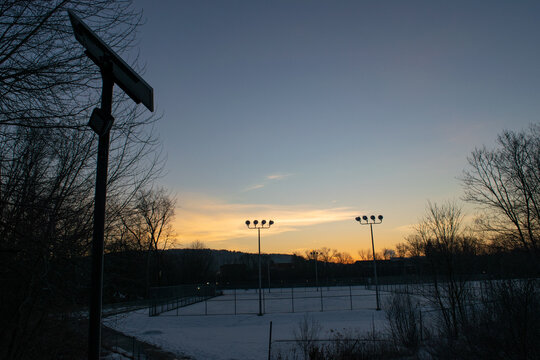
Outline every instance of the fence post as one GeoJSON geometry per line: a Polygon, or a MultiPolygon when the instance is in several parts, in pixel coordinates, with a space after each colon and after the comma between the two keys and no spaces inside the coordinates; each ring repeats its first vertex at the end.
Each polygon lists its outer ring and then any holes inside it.
{"type": "Polygon", "coordinates": [[[372,312],[372,350],[374,354],[375,352],[375,342],[376,338],[374,318],[374,314],[372,312]]]}
{"type": "Polygon", "coordinates": [[[271,360],[271,353],[272,337],[272,321],[270,321],[270,325],[269,338],[269,345],[268,356],[268,360],[271,360]]]}
{"type": "Polygon", "coordinates": [[[420,307],[419,310],[419,316],[420,330],[419,328],[420,332],[420,340],[422,343],[423,339],[423,329],[422,312],[420,307]]]}
{"type": "Polygon", "coordinates": [[[353,310],[352,293],[352,290],[351,285],[349,285],[349,289],[350,301],[350,310],[353,310]]]}
{"type": "Polygon", "coordinates": [[[320,295],[321,309],[320,311],[323,312],[323,292],[321,287],[320,295]]]}
{"type": "Polygon", "coordinates": [[[292,313],[296,312],[294,310],[294,287],[291,287],[291,291],[292,307],[292,313]]]}

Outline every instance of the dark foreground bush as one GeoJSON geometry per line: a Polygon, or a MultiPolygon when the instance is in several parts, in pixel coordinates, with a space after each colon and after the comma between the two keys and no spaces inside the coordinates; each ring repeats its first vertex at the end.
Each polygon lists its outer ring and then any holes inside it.
{"type": "Polygon", "coordinates": [[[467,323],[463,325],[462,331],[456,339],[441,337],[432,339],[426,347],[432,358],[439,359],[540,359],[540,297],[538,280],[506,280],[488,283],[470,314],[467,323]]]}
{"type": "Polygon", "coordinates": [[[419,348],[420,342],[421,326],[422,328],[420,311],[413,303],[410,294],[393,294],[386,303],[385,309],[391,337],[397,347],[403,347],[412,352],[416,352],[419,348]]]}
{"type": "MultiPolygon", "coordinates": [[[[411,353],[402,347],[397,347],[391,339],[382,333],[365,332],[361,333],[348,331],[346,332],[335,332],[331,339],[323,340],[318,340],[311,337],[303,339],[297,337],[296,342],[296,346],[285,351],[279,351],[275,353],[273,359],[284,360],[354,360],[381,359],[405,359],[411,353]]],[[[309,331],[304,331],[304,334],[313,334],[311,324],[304,320],[299,326],[300,329],[309,329],[309,331]],[[308,328],[305,324],[309,324],[308,328]]]]}
{"type": "Polygon", "coordinates": [[[39,322],[39,327],[35,327],[36,324],[31,324],[34,328],[38,328],[42,333],[33,333],[30,338],[19,339],[10,343],[13,346],[3,349],[0,358],[4,359],[31,360],[35,359],[52,360],[81,360],[87,358],[87,332],[88,324],[87,320],[74,319],[68,318],[57,318],[52,317],[37,319],[32,319],[31,322],[39,322]],[[26,341],[26,347],[22,347],[15,346],[23,341],[26,341]]]}
{"type": "Polygon", "coordinates": [[[354,337],[343,336],[343,334],[338,333],[330,343],[312,349],[309,359],[318,360],[356,360],[379,359],[403,359],[409,352],[396,346],[391,339],[381,333],[364,333],[354,337]]]}
{"type": "Polygon", "coordinates": [[[385,307],[388,324],[388,333],[366,332],[365,333],[335,332],[332,339],[318,340],[316,336],[319,332],[320,326],[315,322],[309,322],[307,317],[299,327],[301,336],[297,337],[297,346],[288,353],[280,354],[275,358],[285,360],[331,360],[390,359],[432,359],[449,360],[490,359],[527,360],[540,359],[540,280],[504,280],[485,283],[479,288],[478,283],[471,284],[474,291],[467,292],[465,318],[461,319],[457,336],[444,330],[437,318],[439,309],[429,311],[430,315],[423,318],[409,295],[397,294],[391,296],[385,307]]]}

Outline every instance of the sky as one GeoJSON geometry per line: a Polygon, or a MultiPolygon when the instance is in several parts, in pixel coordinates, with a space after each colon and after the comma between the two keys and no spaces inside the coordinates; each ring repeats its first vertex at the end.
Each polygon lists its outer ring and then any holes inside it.
{"type": "MultiPolygon", "coordinates": [[[[427,202],[461,201],[463,190],[459,179],[467,164],[467,157],[477,146],[493,147],[502,130],[521,130],[538,121],[540,103],[540,3],[536,1],[296,1],[197,1],[135,0],[133,8],[142,10],[145,22],[138,32],[138,56],[145,65],[144,79],[153,87],[157,114],[162,116],[156,127],[167,155],[166,174],[159,182],[177,196],[174,246],[183,247],[198,239],[211,248],[257,252],[257,232],[246,228],[244,220],[273,219],[276,224],[261,233],[261,251],[267,253],[289,253],[324,247],[347,251],[356,259],[358,250],[371,248],[370,226],[361,226],[353,219],[359,215],[384,215],[383,223],[373,226],[376,250],[393,246],[407,236],[425,212],[427,202]]],[[[476,208],[464,203],[466,218],[473,218],[476,208]]]]}

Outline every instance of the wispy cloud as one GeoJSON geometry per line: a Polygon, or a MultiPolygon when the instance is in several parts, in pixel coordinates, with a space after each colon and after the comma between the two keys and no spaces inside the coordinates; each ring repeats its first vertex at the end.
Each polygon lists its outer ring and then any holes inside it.
{"type": "Polygon", "coordinates": [[[243,192],[246,192],[262,188],[266,185],[263,184],[258,184],[250,186],[243,190],[243,192]]]}
{"type": "Polygon", "coordinates": [[[290,174],[271,174],[266,177],[266,179],[271,180],[281,180],[286,178],[292,175],[290,174]]]}
{"type": "Polygon", "coordinates": [[[273,234],[296,231],[303,227],[319,224],[350,220],[356,213],[353,209],[346,207],[320,208],[304,205],[293,205],[245,204],[229,203],[195,194],[183,196],[180,202],[182,206],[176,211],[175,230],[181,243],[185,244],[195,240],[211,243],[211,242],[253,236],[244,225],[245,220],[263,219],[276,221],[272,229],[273,234]]]}
{"type": "Polygon", "coordinates": [[[263,188],[269,183],[273,181],[277,181],[282,180],[292,175],[290,174],[270,174],[272,175],[267,175],[264,179],[266,180],[261,183],[247,187],[241,192],[246,192],[255,190],[263,188]]]}

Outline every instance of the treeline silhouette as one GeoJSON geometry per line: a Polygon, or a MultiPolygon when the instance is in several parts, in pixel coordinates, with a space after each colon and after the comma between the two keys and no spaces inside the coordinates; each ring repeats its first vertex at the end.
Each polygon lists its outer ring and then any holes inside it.
{"type": "MultiPolygon", "coordinates": [[[[101,73],[77,44],[68,20],[67,9],[71,9],[98,28],[100,36],[120,54],[135,46],[135,32],[140,23],[140,16],[129,2],[110,0],[59,0],[45,1],[22,0],[18,1],[4,1],[0,7],[0,194],[0,316],[2,323],[0,334],[0,359],[75,359],[85,357],[87,333],[85,315],[88,302],[89,256],[92,233],[93,209],[97,146],[97,136],[87,125],[92,110],[100,104],[101,73]]],[[[152,125],[158,118],[146,116],[120,92],[115,92],[114,122],[111,138],[108,185],[106,239],[108,251],[124,251],[126,242],[138,250],[154,251],[156,236],[148,238],[150,228],[143,226],[153,213],[148,205],[160,207],[171,200],[167,193],[156,188],[153,183],[162,173],[163,159],[156,136],[152,132],[152,125]]],[[[157,218],[152,225],[160,225],[157,218]]]]}
{"type": "MultiPolygon", "coordinates": [[[[159,275],[149,286],[154,287],[193,284],[214,284],[219,288],[258,288],[258,255],[233,251],[185,248],[161,251],[159,275]]],[[[363,260],[348,264],[329,262],[310,260],[297,255],[275,255],[262,254],[261,258],[263,287],[318,286],[333,286],[347,284],[365,285],[374,283],[372,260],[363,260]],[[277,262],[272,259],[279,256],[281,261],[277,262]],[[314,273],[317,265],[317,279],[314,273]]],[[[456,255],[460,276],[469,280],[505,279],[514,278],[532,278],[538,276],[540,265],[532,259],[530,252],[515,249],[510,251],[501,251],[479,254],[464,253],[456,255]]],[[[146,298],[148,290],[146,286],[146,251],[125,251],[105,254],[104,303],[127,302],[146,298]]],[[[377,260],[379,283],[383,284],[418,283],[431,282],[434,277],[443,275],[442,267],[446,265],[441,260],[442,254],[431,251],[428,255],[381,260],[377,260]]],[[[81,292],[81,301],[85,298],[87,289],[81,292]]],[[[84,263],[89,259],[81,259],[84,263]]]]}
{"type": "MultiPolygon", "coordinates": [[[[0,359],[85,359],[87,329],[85,324],[88,299],[97,138],[87,124],[92,109],[99,105],[100,75],[98,69],[76,45],[65,11],[71,7],[84,19],[91,19],[100,36],[120,54],[133,46],[141,14],[134,10],[130,1],[104,0],[21,0],[0,6],[0,248],[0,359]]],[[[503,131],[494,149],[478,148],[472,153],[462,179],[465,200],[480,207],[480,214],[470,229],[464,229],[457,207],[432,205],[413,234],[394,250],[377,257],[380,279],[425,280],[447,284],[449,298],[459,304],[463,282],[478,277],[495,278],[538,277],[540,222],[540,126],[534,125],[527,130],[517,132],[503,131]]],[[[157,118],[141,116],[140,109],[116,94],[110,154],[107,204],[104,304],[137,301],[145,298],[150,287],[208,282],[231,287],[254,287],[258,274],[258,255],[212,251],[196,243],[191,249],[168,250],[175,204],[174,196],[153,184],[162,173],[163,164],[158,141],[150,129],[157,118]]],[[[273,286],[335,284],[342,282],[369,282],[372,276],[370,261],[353,262],[350,254],[335,252],[335,259],[311,258],[297,254],[286,259],[276,254],[263,256],[262,277],[273,286]]],[[[460,332],[457,310],[448,314],[447,328],[455,333],[460,332]]]]}

